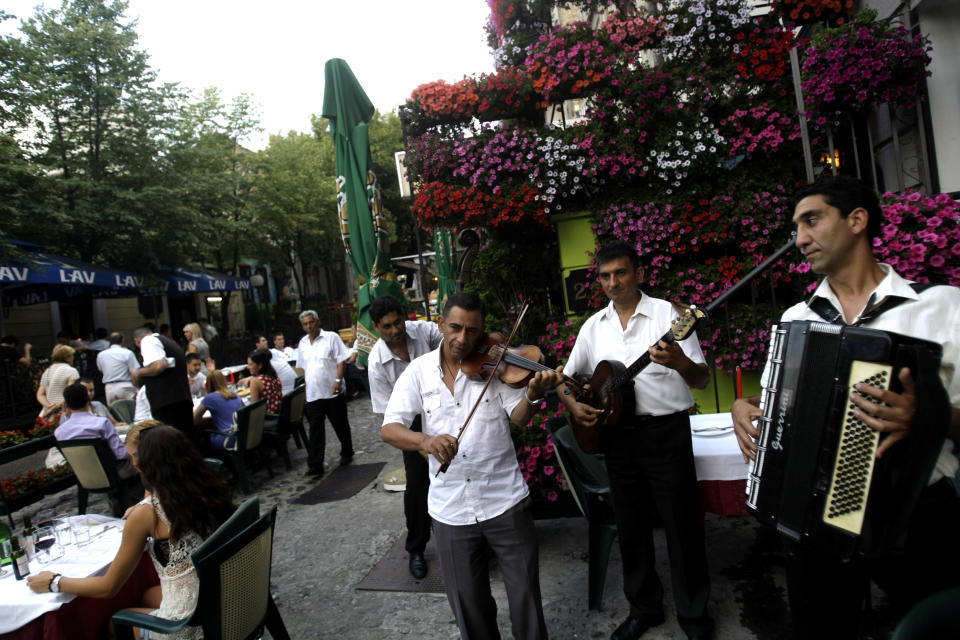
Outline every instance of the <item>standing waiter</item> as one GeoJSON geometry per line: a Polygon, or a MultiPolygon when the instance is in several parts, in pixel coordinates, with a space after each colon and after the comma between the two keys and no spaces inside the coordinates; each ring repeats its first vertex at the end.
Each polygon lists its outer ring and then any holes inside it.
{"type": "Polygon", "coordinates": [[[146,393],[152,415],[155,419],[175,427],[192,437],[194,432],[192,399],[188,382],[185,355],[182,349],[172,340],[145,327],[134,329],[133,338],[140,351],[144,367],[132,371],[130,376],[136,386],[146,385],[146,393]]]}
{"type": "MultiPolygon", "coordinates": [[[[372,410],[382,417],[397,379],[412,360],[437,348],[443,337],[435,323],[423,321],[405,321],[403,309],[399,301],[391,296],[382,296],[373,301],[369,310],[371,320],[380,337],[371,350],[368,360],[368,372],[372,410]]],[[[406,486],[404,494],[404,512],[407,529],[406,550],[409,555],[409,569],[414,578],[421,579],[428,573],[423,551],[430,538],[430,520],[427,501],[429,486],[428,462],[418,451],[403,451],[406,486]]],[[[417,416],[410,429],[419,433],[422,429],[421,417],[417,416]]]]}
{"type": "MultiPolygon", "coordinates": [[[[704,388],[710,378],[695,334],[679,343],[659,341],[678,314],[669,302],[651,297],[639,291],[644,272],[635,249],[619,241],[604,246],[596,255],[599,279],[610,305],[588,319],[582,328],[563,372],[567,375],[592,372],[601,360],[618,361],[627,366],[649,350],[652,362],[621,391],[635,394],[635,415],[622,417],[622,424],[606,428],[600,439],[607,466],[623,564],[624,591],[630,606],[630,616],[612,633],[611,640],[635,640],[663,621],[661,583],[656,571],[652,533],[654,509],[659,512],[666,535],[678,621],[688,638],[712,638],[713,623],[707,612],[709,584],[699,492],[694,463],[688,409],[694,404],[690,387],[704,388]]],[[[580,426],[596,429],[600,411],[562,392],[560,396],[580,426]]]]}

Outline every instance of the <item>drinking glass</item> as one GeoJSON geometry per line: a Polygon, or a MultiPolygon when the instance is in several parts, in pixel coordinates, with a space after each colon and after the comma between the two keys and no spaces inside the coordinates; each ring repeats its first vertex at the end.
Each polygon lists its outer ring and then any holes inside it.
{"type": "Polygon", "coordinates": [[[86,515],[82,515],[74,518],[71,523],[71,527],[74,540],[78,547],[84,546],[90,543],[91,539],[90,524],[86,515]]]}
{"type": "Polygon", "coordinates": [[[67,515],[59,515],[54,521],[54,526],[58,544],[64,549],[73,542],[71,535],[71,528],[70,517],[67,515]]]}
{"type": "Polygon", "coordinates": [[[4,568],[1,561],[9,558],[12,554],[12,544],[9,539],[0,540],[0,578],[12,572],[4,568]]]}

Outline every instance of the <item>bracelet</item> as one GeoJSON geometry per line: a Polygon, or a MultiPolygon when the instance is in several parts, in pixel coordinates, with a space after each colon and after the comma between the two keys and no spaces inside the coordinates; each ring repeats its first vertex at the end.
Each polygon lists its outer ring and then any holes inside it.
{"type": "Polygon", "coordinates": [[[544,399],[542,395],[539,399],[531,400],[527,394],[528,386],[524,392],[524,398],[528,404],[535,407],[539,405],[544,399]]]}
{"type": "Polygon", "coordinates": [[[59,593],[60,589],[59,585],[62,575],[58,573],[52,577],[48,586],[48,592],[59,593]]]}
{"type": "Polygon", "coordinates": [[[334,382],[342,384],[343,383],[343,379],[342,378],[338,378],[334,380],[336,381],[334,382]]]}

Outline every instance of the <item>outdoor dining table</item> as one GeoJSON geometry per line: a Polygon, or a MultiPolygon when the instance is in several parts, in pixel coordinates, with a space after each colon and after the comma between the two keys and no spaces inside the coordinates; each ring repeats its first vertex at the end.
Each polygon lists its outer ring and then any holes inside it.
{"type": "MultiPolygon", "coordinates": [[[[106,636],[107,626],[113,614],[121,609],[142,606],[142,595],[149,588],[160,583],[148,554],[144,553],[137,567],[116,596],[108,599],[95,599],[64,593],[35,593],[29,589],[26,580],[16,581],[12,571],[0,578],[0,640],[95,640],[106,636]]],[[[31,574],[46,570],[72,577],[85,577],[104,574],[113,560],[120,546],[124,521],[104,516],[89,514],[90,521],[97,523],[90,527],[91,539],[85,546],[67,545],[63,556],[42,566],[35,558],[30,564],[31,574]]]]}
{"type": "Polygon", "coordinates": [[[747,515],[745,489],[749,467],[744,461],[733,430],[731,413],[727,412],[714,414],[702,414],[691,416],[691,432],[696,471],[700,489],[703,510],[723,515],[747,515]]]}

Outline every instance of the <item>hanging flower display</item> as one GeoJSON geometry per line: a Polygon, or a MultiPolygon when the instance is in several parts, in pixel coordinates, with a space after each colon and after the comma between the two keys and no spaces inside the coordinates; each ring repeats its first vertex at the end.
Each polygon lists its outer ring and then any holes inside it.
{"type": "Polygon", "coordinates": [[[721,125],[731,132],[729,137],[730,147],[729,152],[730,156],[744,155],[749,158],[755,155],[775,153],[785,142],[799,140],[801,136],[799,125],[795,118],[776,110],[768,104],[764,103],[748,109],[738,109],[730,116],[721,121],[721,125]]]}
{"type": "Polygon", "coordinates": [[[466,78],[451,85],[442,80],[423,84],[414,89],[411,95],[411,100],[419,104],[422,111],[426,116],[439,120],[458,121],[462,119],[472,117],[476,110],[480,100],[477,92],[476,83],[472,78],[466,78]]]}
{"type": "Polygon", "coordinates": [[[631,55],[643,50],[658,46],[661,42],[665,32],[663,19],[658,16],[648,16],[640,15],[626,16],[620,11],[615,11],[604,21],[601,27],[611,42],[626,54],[631,55]]]}
{"type": "Polygon", "coordinates": [[[755,79],[765,82],[772,82],[786,75],[790,70],[789,53],[793,43],[793,34],[778,27],[765,29],[756,26],[751,32],[739,32],[734,35],[733,59],[736,64],[736,72],[743,79],[755,79]]]}
{"type": "Polygon", "coordinates": [[[913,36],[902,26],[892,26],[876,21],[876,12],[864,10],[851,22],[840,27],[818,29],[803,52],[802,87],[808,110],[815,115],[821,116],[833,112],[855,112],[873,103],[878,104],[889,103],[912,108],[921,95],[923,79],[931,74],[927,69],[930,62],[928,53],[931,48],[928,38],[920,34],[913,36]]]}
{"type": "Polygon", "coordinates": [[[830,20],[842,25],[853,11],[855,0],[776,0],[774,5],[778,14],[791,21],[802,24],[819,21],[830,20]]]}
{"type": "Polygon", "coordinates": [[[459,228],[467,226],[497,226],[529,220],[545,226],[550,224],[537,188],[524,183],[510,193],[495,193],[482,189],[445,184],[441,182],[429,182],[421,186],[414,200],[413,209],[422,227],[430,229],[439,224],[451,228],[459,228]]]}
{"type": "Polygon", "coordinates": [[[751,9],[750,4],[739,0],[682,0],[672,5],[663,16],[664,24],[667,34],[664,38],[664,48],[672,57],[681,59],[690,58],[705,59],[721,52],[725,54],[732,44],[737,33],[752,23],[751,9]]]}
{"type": "Polygon", "coordinates": [[[593,30],[588,23],[579,22],[556,28],[549,34],[541,36],[529,49],[525,64],[531,77],[534,90],[543,95],[548,102],[555,102],[564,98],[576,97],[585,94],[588,89],[609,78],[617,61],[617,55],[610,51],[605,38],[601,38],[599,33],[593,30]]]}
{"type": "Polygon", "coordinates": [[[921,282],[938,282],[960,287],[960,205],[947,194],[940,194],[934,197],[923,195],[913,190],[908,190],[898,194],[890,192],[884,194],[881,200],[884,216],[884,225],[880,236],[874,239],[874,252],[879,261],[888,263],[904,278],[921,282]]]}

